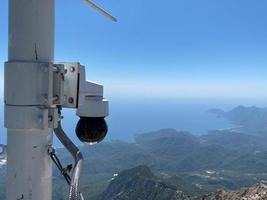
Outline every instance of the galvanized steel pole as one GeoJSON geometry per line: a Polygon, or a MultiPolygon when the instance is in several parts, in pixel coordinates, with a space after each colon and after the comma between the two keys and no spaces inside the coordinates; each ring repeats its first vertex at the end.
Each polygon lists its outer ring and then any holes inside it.
{"type": "Polygon", "coordinates": [[[45,105],[49,100],[49,94],[42,91],[50,91],[48,80],[51,74],[47,76],[45,74],[50,72],[50,68],[54,58],[54,27],[55,5],[54,0],[9,0],[9,26],[8,61],[5,66],[5,127],[8,128],[7,175],[7,191],[6,196],[7,200],[25,199],[28,200],[52,200],[52,163],[47,151],[48,146],[52,144],[52,131],[47,124],[48,122],[48,109],[45,105]]]}

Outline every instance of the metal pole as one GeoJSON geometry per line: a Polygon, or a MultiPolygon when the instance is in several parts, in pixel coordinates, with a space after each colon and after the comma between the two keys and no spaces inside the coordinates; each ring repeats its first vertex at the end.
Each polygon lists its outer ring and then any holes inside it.
{"type": "Polygon", "coordinates": [[[9,36],[8,61],[5,66],[5,127],[8,128],[7,173],[7,189],[6,196],[7,200],[52,200],[52,163],[47,151],[48,146],[52,144],[52,132],[48,125],[48,117],[50,96],[51,84],[48,80],[51,78],[50,69],[54,54],[54,22],[55,4],[54,0],[9,0],[9,36]]]}

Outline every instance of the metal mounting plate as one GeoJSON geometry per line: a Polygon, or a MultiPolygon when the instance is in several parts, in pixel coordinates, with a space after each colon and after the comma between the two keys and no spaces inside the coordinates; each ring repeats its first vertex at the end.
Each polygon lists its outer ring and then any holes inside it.
{"type": "Polygon", "coordinates": [[[63,102],[62,106],[68,108],[77,108],[78,100],[78,91],[79,75],[79,71],[80,63],[56,63],[59,64],[63,64],[64,66],[65,73],[64,78],[64,95],[63,102]]]}
{"type": "Polygon", "coordinates": [[[53,104],[58,105],[62,105],[64,100],[64,73],[65,75],[64,65],[62,64],[54,64],[53,81],[53,95],[54,101],[53,99],[53,104]]]}

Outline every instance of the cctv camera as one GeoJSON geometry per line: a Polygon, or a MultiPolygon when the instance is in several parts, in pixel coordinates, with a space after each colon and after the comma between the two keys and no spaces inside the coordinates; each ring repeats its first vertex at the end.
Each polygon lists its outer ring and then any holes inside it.
{"type": "Polygon", "coordinates": [[[102,141],[105,137],[108,131],[108,127],[104,118],[108,115],[108,101],[103,96],[103,86],[93,82],[89,82],[85,80],[85,69],[81,66],[79,70],[80,72],[80,78],[78,98],[78,104],[76,113],[80,118],[80,119],[76,127],[76,135],[82,142],[90,144],[98,143],[102,141]]]}
{"type": "Polygon", "coordinates": [[[76,134],[80,141],[84,143],[93,144],[101,142],[105,137],[107,133],[108,129],[108,127],[104,118],[102,117],[81,117],[76,127],[76,134]]]}
{"type": "Polygon", "coordinates": [[[97,143],[103,140],[107,134],[108,128],[104,118],[108,116],[108,100],[103,97],[104,89],[103,85],[98,84],[94,82],[88,81],[86,79],[86,74],[85,67],[77,63],[60,63],[55,66],[57,70],[63,72],[55,74],[55,80],[60,80],[56,82],[59,84],[53,89],[59,98],[59,105],[62,101],[62,107],[73,108],[77,109],[75,114],[80,117],[80,119],[76,127],[76,133],[78,137],[82,142],[91,144],[93,143],[97,143]],[[64,75],[64,79],[62,79],[62,74],[64,75]]]}

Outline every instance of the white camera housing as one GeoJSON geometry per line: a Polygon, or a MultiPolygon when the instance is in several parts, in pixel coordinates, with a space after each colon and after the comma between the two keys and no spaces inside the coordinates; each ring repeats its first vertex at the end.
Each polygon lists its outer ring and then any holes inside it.
{"type": "Polygon", "coordinates": [[[85,71],[85,67],[84,66],[80,66],[79,71],[80,72],[79,79],[79,84],[78,101],[78,105],[77,109],[76,114],[81,117],[104,117],[108,116],[108,100],[104,98],[103,97],[103,86],[94,82],[92,82],[86,81],[85,71]]]}
{"type": "Polygon", "coordinates": [[[77,108],[76,114],[80,117],[104,117],[108,116],[108,100],[103,97],[103,86],[94,82],[86,81],[86,74],[85,67],[79,63],[59,63],[55,65],[57,67],[57,71],[62,71],[62,67],[64,70],[64,77],[61,83],[57,85],[53,90],[58,92],[53,92],[58,96],[64,99],[59,101],[62,107],[71,108],[77,108]],[[64,91],[62,95],[59,91],[64,91]],[[63,90],[57,88],[64,88],[63,90]]]}

